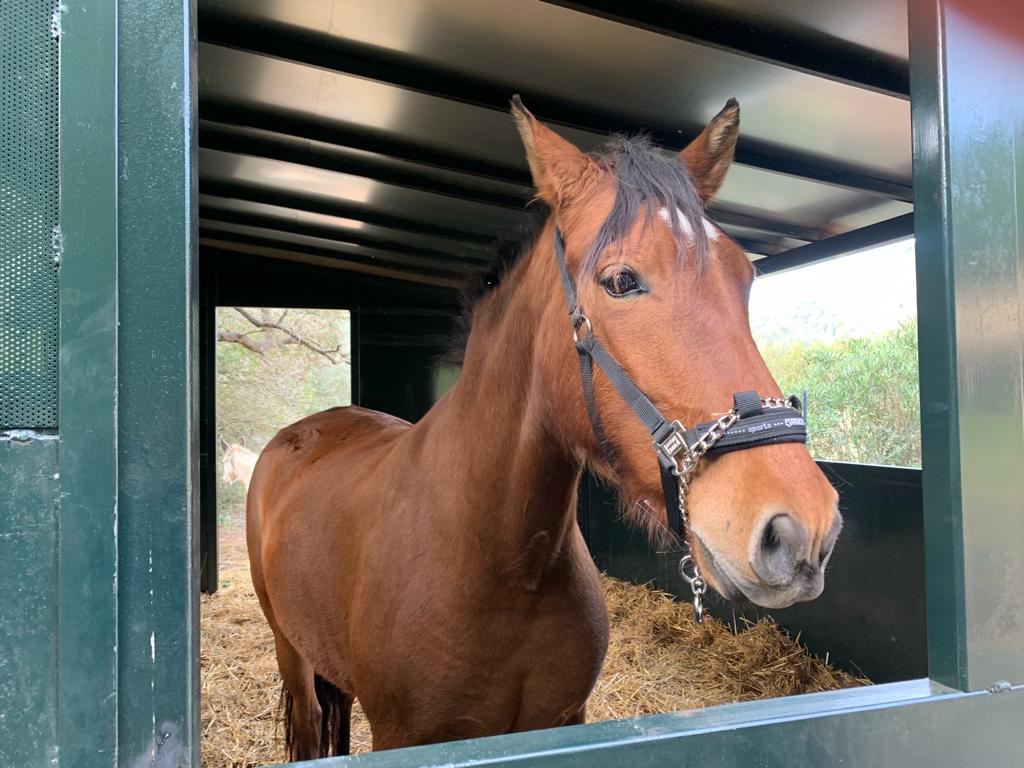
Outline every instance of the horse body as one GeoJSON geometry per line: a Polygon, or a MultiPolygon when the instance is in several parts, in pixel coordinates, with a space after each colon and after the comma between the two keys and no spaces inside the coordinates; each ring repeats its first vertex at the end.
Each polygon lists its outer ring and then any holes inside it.
{"type": "MultiPolygon", "coordinates": [[[[585,155],[519,109],[517,116],[536,186],[554,213],[538,239],[474,307],[460,378],[416,425],[358,407],[338,408],[308,417],[278,433],[259,457],[248,496],[247,535],[254,586],[273,634],[286,697],[286,727],[293,759],[347,751],[348,716],[355,696],[364,708],[378,749],[581,722],[607,647],[608,624],[598,576],[576,522],[576,489],[585,463],[615,484],[636,518],[653,530],[665,530],[666,512],[650,436],[607,381],[596,377],[592,396],[610,445],[599,446],[586,412],[570,323],[551,248],[556,220],[590,321],[626,371],[669,416],[694,424],[728,408],[732,393],[755,388],[766,397],[779,393],[750,336],[745,306],[753,271],[741,248],[724,236],[704,238],[703,206],[720,186],[735,146],[739,109],[731,103],[676,161],[637,144],[623,144],[611,167],[585,155]]],[[[835,494],[802,445],[789,443],[728,453],[709,461],[692,481],[690,531],[694,554],[711,585],[728,597],[744,594],[763,605],[780,606],[818,596],[839,524],[835,494]]]]}
{"type": "Polygon", "coordinates": [[[608,626],[598,576],[575,521],[575,492],[582,464],[567,459],[538,423],[533,431],[509,418],[525,409],[505,387],[503,408],[479,390],[502,390],[496,377],[491,388],[479,375],[470,391],[467,376],[417,425],[356,407],[334,409],[307,418],[281,431],[262,452],[249,499],[248,541],[255,588],[275,634],[280,668],[288,691],[309,703],[293,721],[298,758],[308,757],[322,718],[310,689],[313,670],[340,690],[347,708],[357,694],[372,725],[375,749],[543,727],[582,720],[584,703],[596,679],[607,643],[608,626]],[[485,438],[488,434],[512,437],[511,444],[485,438]]]}

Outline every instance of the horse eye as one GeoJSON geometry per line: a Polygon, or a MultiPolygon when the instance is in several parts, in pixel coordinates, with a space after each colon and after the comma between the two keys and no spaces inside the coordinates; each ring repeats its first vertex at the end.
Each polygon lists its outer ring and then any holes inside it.
{"type": "Polygon", "coordinates": [[[620,268],[609,274],[604,276],[600,279],[600,283],[609,295],[617,298],[626,296],[632,294],[642,292],[643,288],[637,275],[630,268],[620,268]]]}

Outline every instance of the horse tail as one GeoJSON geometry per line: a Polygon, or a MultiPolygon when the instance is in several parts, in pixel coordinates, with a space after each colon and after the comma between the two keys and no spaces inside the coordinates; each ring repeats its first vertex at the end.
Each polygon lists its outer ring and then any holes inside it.
{"type": "MultiPolygon", "coordinates": [[[[314,690],[322,711],[319,750],[319,757],[323,757],[348,755],[350,751],[351,699],[344,694],[334,685],[316,673],[314,679],[314,690]]],[[[284,741],[289,761],[296,760],[293,725],[292,720],[293,698],[286,686],[282,685],[279,703],[279,713],[283,717],[284,741]]]]}
{"type": "Polygon", "coordinates": [[[294,735],[292,721],[293,698],[286,686],[282,684],[281,689],[278,707],[279,720],[283,725],[285,747],[289,762],[295,761],[294,740],[294,735]]]}
{"type": "Polygon", "coordinates": [[[329,757],[332,749],[335,756],[348,755],[350,751],[351,697],[344,694],[335,686],[317,673],[314,677],[315,692],[322,711],[320,742],[320,757],[329,757]]]}

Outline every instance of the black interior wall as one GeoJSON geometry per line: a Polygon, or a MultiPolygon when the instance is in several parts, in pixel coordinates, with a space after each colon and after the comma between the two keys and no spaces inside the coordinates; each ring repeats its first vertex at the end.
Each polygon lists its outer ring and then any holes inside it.
{"type": "MultiPolygon", "coordinates": [[[[767,611],[749,603],[731,604],[713,596],[708,607],[712,614],[729,623],[745,618],[753,620],[769,614],[817,655],[851,671],[862,672],[876,683],[927,677],[922,483],[921,470],[856,464],[818,462],[839,493],[845,524],[828,567],[825,591],[818,599],[782,610],[767,611]]],[[[638,583],[650,583],[689,601],[690,590],[677,573],[678,556],[653,553],[644,534],[625,525],[614,493],[588,478],[581,490],[579,516],[588,544],[598,566],[611,575],[638,583]]]]}
{"type": "Polygon", "coordinates": [[[458,316],[454,308],[420,308],[392,309],[363,309],[359,314],[357,347],[359,351],[358,388],[360,405],[389,413],[415,422],[431,407],[441,392],[445,356],[451,344],[458,316]]]}

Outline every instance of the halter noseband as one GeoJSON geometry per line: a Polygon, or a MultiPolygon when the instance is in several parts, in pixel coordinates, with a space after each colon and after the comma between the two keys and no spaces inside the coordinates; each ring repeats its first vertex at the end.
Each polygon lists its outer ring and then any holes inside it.
{"type": "Polygon", "coordinates": [[[593,391],[593,361],[597,365],[652,435],[654,448],[659,462],[661,482],[670,529],[679,533],[682,554],[678,572],[691,588],[696,621],[701,622],[703,611],[702,597],[707,587],[694,560],[688,536],[687,495],[689,478],[702,457],[763,445],[787,442],[806,443],[806,424],[800,401],[794,395],[787,398],[762,398],[753,390],[733,394],[733,408],[715,421],[700,423],[688,430],[677,420],[670,422],[636,385],[597,339],[590,321],[578,303],[576,285],[568,269],[562,237],[557,225],[554,230],[554,250],[573,330],[573,338],[578,355],[587,414],[596,438],[610,464],[615,468],[611,444],[606,438],[596,407],[593,391]]]}

